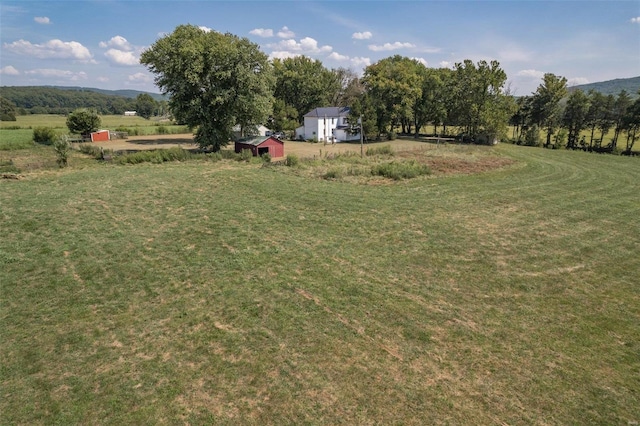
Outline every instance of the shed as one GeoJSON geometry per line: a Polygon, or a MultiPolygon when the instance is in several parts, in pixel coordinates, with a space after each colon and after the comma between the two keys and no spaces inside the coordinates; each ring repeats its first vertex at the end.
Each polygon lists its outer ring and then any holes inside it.
{"type": "Polygon", "coordinates": [[[269,136],[267,137],[259,137],[240,140],[235,142],[235,152],[239,153],[246,149],[251,151],[254,156],[260,156],[267,153],[273,158],[284,157],[284,142],[273,136],[269,136]]]}
{"type": "Polygon", "coordinates": [[[110,139],[110,134],[109,130],[98,130],[98,131],[90,133],[90,137],[92,142],[103,141],[109,141],[110,139]]]}

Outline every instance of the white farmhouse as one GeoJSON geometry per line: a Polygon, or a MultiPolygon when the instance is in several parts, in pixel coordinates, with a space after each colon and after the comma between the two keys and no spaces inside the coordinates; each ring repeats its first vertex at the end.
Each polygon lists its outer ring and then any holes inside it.
{"type": "Polygon", "coordinates": [[[313,140],[321,142],[330,143],[349,141],[355,141],[360,139],[359,133],[349,133],[351,127],[347,121],[351,109],[347,107],[324,107],[322,108],[317,108],[304,115],[304,125],[296,128],[296,139],[313,140]]]}

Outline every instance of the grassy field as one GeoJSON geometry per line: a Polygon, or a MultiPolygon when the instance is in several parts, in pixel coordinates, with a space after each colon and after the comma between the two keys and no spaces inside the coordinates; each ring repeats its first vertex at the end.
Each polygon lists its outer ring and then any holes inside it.
{"type": "MultiPolygon", "coordinates": [[[[96,163],[75,154],[68,169],[43,168],[18,180],[0,180],[0,357],[0,424],[527,424],[634,424],[640,421],[640,221],[640,169],[637,158],[500,145],[494,148],[449,146],[417,151],[414,157],[427,156],[434,174],[401,182],[326,180],[311,172],[313,165],[290,168],[222,161],[119,166],[96,163]],[[467,166],[493,160],[499,169],[474,169],[467,166]]],[[[27,162],[48,157],[48,146],[14,152],[27,162]]]]}

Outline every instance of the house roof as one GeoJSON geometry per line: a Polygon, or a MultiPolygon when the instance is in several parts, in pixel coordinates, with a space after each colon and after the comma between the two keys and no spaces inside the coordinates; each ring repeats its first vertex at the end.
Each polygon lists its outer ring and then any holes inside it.
{"type": "Polygon", "coordinates": [[[344,117],[349,115],[350,111],[350,107],[322,107],[320,108],[316,108],[303,116],[306,117],[315,117],[319,118],[328,117],[344,117]]]}
{"type": "Polygon", "coordinates": [[[272,136],[266,136],[268,137],[260,136],[262,137],[257,137],[238,140],[237,143],[247,145],[259,146],[259,145],[268,140],[271,139],[275,140],[281,143],[284,143],[280,140],[272,136]]]}

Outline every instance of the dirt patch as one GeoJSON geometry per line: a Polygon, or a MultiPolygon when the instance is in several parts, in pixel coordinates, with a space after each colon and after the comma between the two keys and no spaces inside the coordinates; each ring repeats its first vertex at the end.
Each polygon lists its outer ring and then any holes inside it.
{"type": "Polygon", "coordinates": [[[126,139],[120,139],[108,141],[91,143],[93,145],[116,151],[135,151],[144,150],[165,149],[175,147],[181,147],[185,149],[196,149],[197,147],[193,140],[193,134],[186,134],[155,135],[137,136],[131,136],[126,139]]]}
{"type": "Polygon", "coordinates": [[[437,156],[432,153],[428,153],[411,151],[401,151],[396,154],[397,157],[405,159],[413,159],[427,165],[435,175],[466,174],[471,174],[480,173],[505,167],[514,164],[514,160],[508,158],[493,156],[486,156],[476,157],[468,159],[460,156],[437,156]]]}

